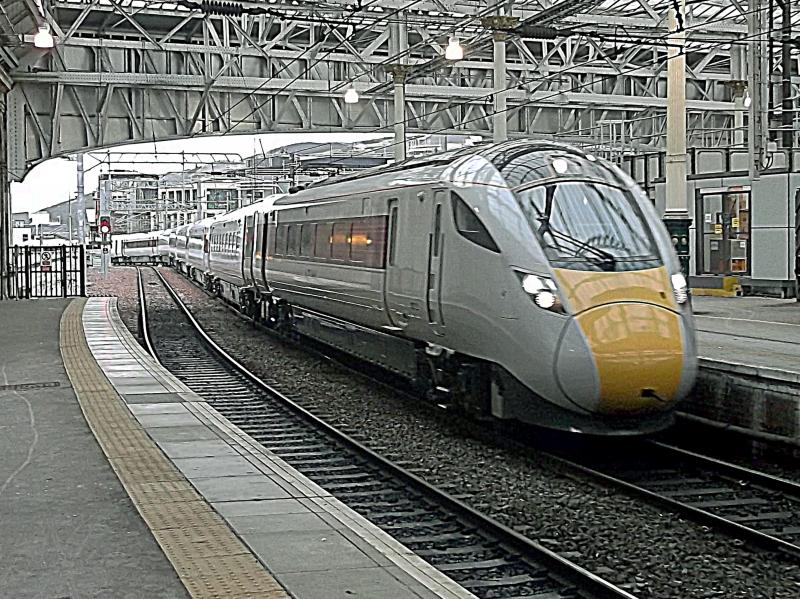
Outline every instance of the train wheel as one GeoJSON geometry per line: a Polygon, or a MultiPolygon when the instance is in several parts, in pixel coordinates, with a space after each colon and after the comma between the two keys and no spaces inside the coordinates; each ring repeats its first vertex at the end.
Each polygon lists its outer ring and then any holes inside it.
{"type": "Polygon", "coordinates": [[[420,350],[417,370],[419,374],[417,381],[420,389],[429,401],[463,413],[473,419],[484,420],[491,416],[491,366],[483,361],[469,359],[450,352],[432,353],[425,350],[420,350]]]}

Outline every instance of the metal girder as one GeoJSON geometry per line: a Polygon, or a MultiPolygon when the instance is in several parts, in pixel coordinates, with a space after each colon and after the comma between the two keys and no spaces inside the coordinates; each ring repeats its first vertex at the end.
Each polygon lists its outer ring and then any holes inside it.
{"type": "MultiPolygon", "coordinates": [[[[344,0],[317,2],[241,2],[247,8],[269,7],[270,14],[206,15],[197,10],[142,0],[52,0],[46,4],[58,45],[46,55],[28,49],[22,64],[5,66],[15,85],[9,95],[9,137],[20,144],[10,149],[10,174],[19,179],[37,162],[65,153],[126,143],[196,136],[281,131],[389,133],[393,125],[391,78],[383,67],[401,61],[413,68],[405,84],[407,131],[488,134],[493,111],[491,39],[476,16],[500,12],[509,2],[486,3],[466,0],[365,0],[357,7],[344,0]],[[465,60],[452,65],[439,59],[450,34],[477,41],[465,60]],[[408,35],[408,54],[393,54],[392,23],[402,22],[408,35]],[[341,93],[352,82],[364,99],[357,105],[344,104],[341,93]]],[[[607,122],[624,123],[631,148],[663,148],[666,82],[666,4],[655,0],[520,0],[513,4],[512,14],[524,22],[547,22],[571,34],[550,40],[513,37],[507,44],[507,119],[509,135],[551,135],[598,145],[607,122]]],[[[732,79],[729,48],[747,28],[737,0],[710,0],[693,5],[687,20],[687,94],[690,117],[689,145],[704,139],[704,130],[728,127],[734,110],[727,82],[732,79]]]]}

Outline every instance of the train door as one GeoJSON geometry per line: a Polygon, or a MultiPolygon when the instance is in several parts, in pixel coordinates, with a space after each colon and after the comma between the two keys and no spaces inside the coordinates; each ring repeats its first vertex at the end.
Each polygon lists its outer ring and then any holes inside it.
{"type": "Polygon", "coordinates": [[[389,242],[385,283],[385,302],[388,315],[393,325],[399,329],[421,332],[427,329],[428,317],[426,303],[428,284],[428,256],[425,248],[428,248],[432,198],[430,192],[409,193],[406,197],[389,200],[389,242]]]}
{"type": "Polygon", "coordinates": [[[203,243],[202,250],[202,262],[204,270],[204,274],[210,272],[211,268],[210,262],[211,242],[211,226],[203,227],[202,236],[203,243]]]}
{"type": "Polygon", "coordinates": [[[242,255],[242,263],[241,267],[242,273],[242,279],[246,285],[251,285],[255,282],[252,272],[253,254],[255,235],[255,213],[244,218],[244,245],[242,255]]]}
{"type": "Polygon", "coordinates": [[[262,263],[262,276],[265,288],[270,289],[271,285],[269,269],[269,260],[274,258],[276,241],[277,227],[277,211],[272,211],[265,214],[265,228],[263,236],[263,250],[264,259],[262,263]]]}
{"type": "Polygon", "coordinates": [[[427,273],[426,305],[428,322],[436,335],[444,335],[444,321],[441,303],[443,255],[444,251],[444,237],[442,229],[443,210],[448,196],[447,191],[440,190],[435,192],[431,206],[431,215],[428,245],[427,273]]]}

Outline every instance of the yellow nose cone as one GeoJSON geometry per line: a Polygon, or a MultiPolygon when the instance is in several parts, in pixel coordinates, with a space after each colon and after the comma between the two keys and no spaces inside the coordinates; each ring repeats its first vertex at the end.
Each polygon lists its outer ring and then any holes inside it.
{"type": "Polygon", "coordinates": [[[614,303],[587,310],[576,318],[595,361],[600,387],[599,412],[613,414],[664,410],[674,402],[680,384],[683,365],[683,341],[680,316],[669,309],[646,303],[614,303]]]}

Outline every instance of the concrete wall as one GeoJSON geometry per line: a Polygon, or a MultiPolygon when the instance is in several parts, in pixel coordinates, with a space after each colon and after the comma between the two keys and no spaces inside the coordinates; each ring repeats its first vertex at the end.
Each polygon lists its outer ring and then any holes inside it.
{"type": "Polygon", "coordinates": [[[789,372],[702,360],[697,383],[691,397],[679,407],[682,411],[711,421],[782,440],[800,446],[800,375],[789,372]]]}
{"type": "MultiPolygon", "coordinates": [[[[687,198],[690,215],[695,220],[698,192],[703,190],[720,189],[741,186],[750,189],[750,241],[751,245],[750,274],[748,279],[762,287],[778,289],[780,285],[790,285],[794,279],[795,249],[794,242],[795,210],[794,206],[796,189],[800,188],[800,173],[768,173],[753,181],[747,176],[728,176],[693,178],[687,182],[687,198]]],[[[697,223],[693,222],[689,232],[692,251],[690,274],[697,275],[697,223]]],[[[655,201],[657,209],[663,213],[665,204],[665,184],[661,182],[655,185],[655,201]]],[[[719,166],[710,158],[708,167],[711,172],[719,166]]]]}

